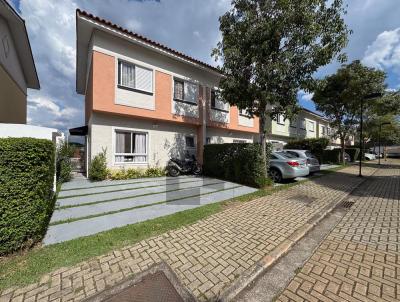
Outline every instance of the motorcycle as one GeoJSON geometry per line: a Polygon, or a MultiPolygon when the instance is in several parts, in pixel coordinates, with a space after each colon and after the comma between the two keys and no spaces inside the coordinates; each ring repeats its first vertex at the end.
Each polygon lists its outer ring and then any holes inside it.
{"type": "Polygon", "coordinates": [[[175,177],[179,176],[181,174],[189,174],[200,175],[202,171],[202,169],[200,165],[197,161],[194,155],[190,156],[192,157],[185,157],[184,161],[176,158],[171,158],[168,163],[167,165],[167,169],[168,175],[175,177]]]}

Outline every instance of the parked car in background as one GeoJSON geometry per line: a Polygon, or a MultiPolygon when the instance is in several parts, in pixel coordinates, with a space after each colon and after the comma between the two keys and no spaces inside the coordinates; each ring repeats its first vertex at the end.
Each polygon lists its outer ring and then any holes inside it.
{"type": "Polygon", "coordinates": [[[369,153],[364,153],[364,156],[365,160],[375,160],[377,158],[375,154],[369,153]]]}
{"type": "Polygon", "coordinates": [[[273,153],[272,151],[270,160],[269,175],[274,182],[280,182],[284,179],[293,179],[297,177],[307,176],[310,172],[305,159],[295,157],[295,156],[285,151],[278,151],[273,153]]]}
{"type": "Polygon", "coordinates": [[[345,151],[344,156],[345,162],[348,163],[352,161],[351,158],[351,156],[346,152],[345,151]]]}
{"type": "Polygon", "coordinates": [[[286,150],[283,150],[290,154],[296,157],[297,158],[301,158],[306,160],[307,167],[309,168],[310,173],[314,173],[315,172],[320,171],[320,164],[316,156],[312,154],[309,150],[299,150],[290,149],[286,150]]]}

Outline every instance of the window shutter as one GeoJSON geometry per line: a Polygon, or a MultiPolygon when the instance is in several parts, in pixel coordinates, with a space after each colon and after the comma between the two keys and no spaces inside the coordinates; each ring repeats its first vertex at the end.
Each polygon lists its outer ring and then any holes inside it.
{"type": "Polygon", "coordinates": [[[135,70],[136,80],[136,87],[134,88],[141,90],[149,92],[153,92],[153,81],[152,70],[151,70],[136,66],[135,70]]]}
{"type": "Polygon", "coordinates": [[[197,92],[198,94],[197,88],[197,84],[189,83],[190,82],[185,82],[184,88],[185,96],[185,101],[198,104],[197,103],[197,92]]]}

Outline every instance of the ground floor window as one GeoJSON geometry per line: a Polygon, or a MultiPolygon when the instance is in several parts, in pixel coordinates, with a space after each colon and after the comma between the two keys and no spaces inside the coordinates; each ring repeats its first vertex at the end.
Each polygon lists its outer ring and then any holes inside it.
{"type": "Polygon", "coordinates": [[[143,132],[138,132],[123,130],[115,130],[115,163],[146,163],[148,154],[147,146],[148,134],[143,132]]]}

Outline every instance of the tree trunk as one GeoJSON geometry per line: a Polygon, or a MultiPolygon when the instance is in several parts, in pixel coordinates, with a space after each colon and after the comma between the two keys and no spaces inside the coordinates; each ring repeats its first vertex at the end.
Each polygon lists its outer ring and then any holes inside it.
{"type": "Polygon", "coordinates": [[[264,167],[265,175],[267,175],[268,171],[267,172],[266,157],[266,116],[265,112],[264,112],[260,114],[259,119],[259,137],[262,149],[262,155],[264,159],[264,167]]]}
{"type": "Polygon", "coordinates": [[[340,138],[341,146],[341,163],[344,164],[345,164],[345,154],[344,156],[345,152],[345,137],[341,136],[340,138]]]}

